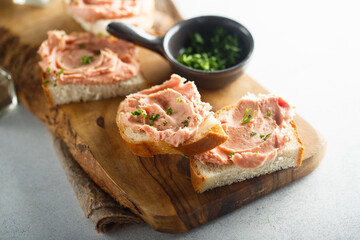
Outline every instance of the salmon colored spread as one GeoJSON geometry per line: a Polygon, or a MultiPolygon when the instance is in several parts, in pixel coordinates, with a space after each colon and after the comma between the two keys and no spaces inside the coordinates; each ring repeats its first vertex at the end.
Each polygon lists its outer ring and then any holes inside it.
{"type": "Polygon", "coordinates": [[[68,11],[81,18],[88,22],[94,22],[101,19],[114,19],[125,18],[139,15],[146,11],[144,8],[144,0],[70,0],[68,7],[68,11]]]}
{"type": "Polygon", "coordinates": [[[185,83],[186,79],[182,78],[174,73],[170,79],[164,83],[128,96],[125,101],[121,102],[120,109],[121,113],[119,115],[125,126],[130,128],[137,133],[144,133],[155,141],[163,141],[177,147],[196,135],[200,124],[210,115],[211,106],[207,103],[201,101],[199,92],[193,82],[189,82],[185,83]]]}
{"type": "Polygon", "coordinates": [[[137,75],[139,71],[139,64],[136,59],[136,50],[133,44],[119,39],[97,36],[87,33],[73,33],[68,35],[63,31],[49,31],[47,40],[42,43],[38,52],[42,58],[39,64],[42,70],[55,78],[58,84],[110,84],[121,81],[127,80],[137,75]]]}
{"type": "Polygon", "coordinates": [[[219,115],[219,119],[225,132],[229,138],[226,142],[207,152],[202,154],[196,155],[195,158],[203,162],[219,164],[226,164],[233,163],[242,168],[255,168],[260,166],[266,161],[272,160],[280,150],[284,148],[287,143],[291,141],[291,135],[292,127],[289,122],[293,119],[294,114],[293,109],[287,102],[280,97],[273,95],[261,95],[257,97],[250,94],[240,100],[236,105],[236,107],[219,115]]]}

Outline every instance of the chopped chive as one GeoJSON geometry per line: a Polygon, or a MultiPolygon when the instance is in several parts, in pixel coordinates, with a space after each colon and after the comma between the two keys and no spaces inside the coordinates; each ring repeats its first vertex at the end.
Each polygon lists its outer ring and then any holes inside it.
{"type": "Polygon", "coordinates": [[[185,120],[181,122],[184,126],[185,127],[187,127],[189,123],[189,121],[187,120],[185,120]]]}
{"type": "Polygon", "coordinates": [[[272,116],[272,114],[273,113],[269,112],[265,115],[270,116],[272,116]]]}
{"type": "Polygon", "coordinates": [[[270,133],[266,135],[263,139],[264,141],[272,134],[270,133]]]}
{"type": "Polygon", "coordinates": [[[143,111],[139,109],[140,110],[132,111],[131,114],[135,116],[137,115],[141,115],[143,112],[143,111]]]}
{"type": "Polygon", "coordinates": [[[207,32],[208,36],[200,33],[196,32],[190,35],[189,42],[190,44],[186,46],[184,50],[180,52],[180,54],[177,58],[178,62],[186,66],[196,69],[207,71],[212,71],[224,69],[233,66],[238,62],[242,55],[242,48],[241,43],[237,37],[233,34],[229,32],[225,29],[221,27],[213,28],[213,34],[211,34],[211,30],[207,32]]]}
{"type": "Polygon", "coordinates": [[[182,102],[181,98],[176,98],[177,102],[182,102]]]}
{"type": "Polygon", "coordinates": [[[149,119],[153,121],[156,121],[158,116],[161,116],[158,114],[154,114],[156,115],[150,115],[149,119]]]}
{"type": "Polygon", "coordinates": [[[100,55],[101,53],[100,49],[99,51],[98,49],[95,53],[96,55],[100,55]]]}
{"type": "Polygon", "coordinates": [[[251,136],[254,136],[258,133],[253,131],[252,131],[251,134],[251,136]]]}
{"type": "Polygon", "coordinates": [[[51,68],[49,67],[48,66],[46,71],[49,72],[51,71],[51,68]]]}
{"type": "Polygon", "coordinates": [[[149,120],[151,121],[149,125],[152,126],[154,122],[155,121],[156,121],[158,116],[161,116],[158,114],[154,114],[156,115],[150,115],[149,120]]]}
{"type": "MultiPolygon", "coordinates": [[[[63,74],[63,69],[60,69],[58,73],[56,73],[56,77],[61,74],[63,74]]],[[[55,69],[54,72],[56,72],[55,69]]]]}
{"type": "Polygon", "coordinates": [[[235,155],[235,152],[230,152],[229,154],[231,157],[235,155]]]}
{"type": "Polygon", "coordinates": [[[49,81],[50,80],[46,79],[44,81],[45,84],[49,83],[49,81]]]}
{"type": "Polygon", "coordinates": [[[187,117],[188,121],[191,117],[189,116],[187,117]]]}
{"type": "Polygon", "coordinates": [[[264,141],[272,134],[270,133],[266,135],[260,135],[260,138],[264,140],[264,141]]]}
{"type": "Polygon", "coordinates": [[[242,123],[245,124],[243,123],[247,123],[251,120],[252,116],[256,113],[256,110],[254,110],[252,115],[250,114],[248,114],[251,109],[252,108],[246,108],[246,111],[243,118],[242,123]]]}
{"type": "Polygon", "coordinates": [[[94,56],[82,56],[81,59],[81,63],[84,64],[90,64],[93,57],[94,56]]]}
{"type": "Polygon", "coordinates": [[[260,152],[258,151],[254,152],[257,154],[260,152]]]}
{"type": "Polygon", "coordinates": [[[168,122],[165,120],[163,123],[164,126],[166,126],[168,122]]]}
{"type": "Polygon", "coordinates": [[[167,114],[170,115],[174,112],[173,111],[171,107],[168,107],[166,111],[167,114]]]}

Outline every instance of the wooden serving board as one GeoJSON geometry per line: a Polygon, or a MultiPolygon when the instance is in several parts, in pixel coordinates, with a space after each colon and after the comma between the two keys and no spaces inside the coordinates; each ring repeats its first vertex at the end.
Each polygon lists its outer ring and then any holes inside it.
{"type": "MultiPolygon", "coordinates": [[[[325,142],[321,135],[299,116],[295,118],[299,131],[300,136],[305,146],[302,166],[277,172],[199,194],[194,191],[190,181],[188,157],[178,155],[159,155],[152,158],[143,158],[135,156],[129,150],[119,134],[115,121],[116,112],[119,104],[124,98],[116,98],[94,102],[69,104],[56,107],[51,107],[47,104],[40,85],[39,69],[36,64],[38,58],[30,62],[34,72],[27,78],[19,76],[15,73],[17,91],[20,99],[40,120],[60,138],[65,141],[76,160],[95,182],[118,201],[130,209],[156,230],[164,232],[175,233],[186,231],[230,212],[250,202],[266,195],[309,174],[318,166],[325,152],[325,142]]],[[[201,90],[202,100],[210,103],[215,111],[226,105],[234,103],[243,95],[249,92],[256,93],[267,93],[265,89],[247,75],[243,75],[235,82],[220,90],[212,91],[201,90]]],[[[168,79],[171,73],[169,65],[162,57],[148,50],[140,49],[141,70],[147,80],[155,84],[168,79]]],[[[67,16],[61,15],[53,17],[51,13],[40,17],[48,20],[50,26],[33,28],[33,34],[39,34],[44,40],[46,30],[54,28],[64,29],[69,32],[80,28],[67,16]],[[59,24],[54,18],[62,18],[64,25],[59,24]]],[[[21,28],[6,24],[1,18],[0,25],[8,26],[21,36],[21,40],[39,44],[37,37],[28,37],[28,31],[21,32],[21,28]]],[[[60,2],[53,1],[49,7],[53,8],[60,2]]],[[[163,1],[165,7],[172,8],[168,1],[163,1]]],[[[10,14],[8,22],[17,15],[10,14]]],[[[20,12],[11,7],[13,12],[20,12]]],[[[28,11],[22,10],[23,15],[28,11]]],[[[171,19],[176,19],[174,14],[171,19]]],[[[4,13],[2,8],[0,15],[4,13]]]]}

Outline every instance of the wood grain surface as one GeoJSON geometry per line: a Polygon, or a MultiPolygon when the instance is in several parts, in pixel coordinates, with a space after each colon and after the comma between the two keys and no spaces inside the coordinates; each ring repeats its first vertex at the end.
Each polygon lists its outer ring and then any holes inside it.
{"type": "MultiPolygon", "coordinates": [[[[94,102],[69,104],[51,108],[46,101],[41,89],[40,71],[36,64],[39,56],[35,56],[27,62],[32,72],[27,77],[23,75],[16,76],[16,86],[19,97],[26,106],[52,131],[67,144],[75,159],[95,182],[118,201],[130,209],[156,230],[164,232],[176,233],[186,231],[230,212],[272,192],[307,175],[317,167],[323,156],[325,149],[325,142],[321,135],[299,116],[294,119],[298,125],[300,136],[305,146],[302,166],[277,172],[199,194],[193,190],[190,180],[188,158],[180,155],[159,155],[152,158],[143,158],[135,156],[129,150],[119,134],[115,121],[117,107],[124,98],[116,98],[94,102]]],[[[56,9],[56,13],[49,13],[43,9],[32,10],[28,7],[14,7],[10,4],[8,8],[1,8],[0,17],[5,15],[7,19],[1,17],[0,25],[6,26],[19,35],[22,41],[37,45],[46,38],[46,31],[50,29],[64,29],[68,32],[75,30],[79,30],[79,26],[67,15],[59,10],[62,5],[60,1],[52,1],[48,9],[56,9]],[[19,22],[14,18],[20,18],[19,22]]],[[[255,81],[245,74],[232,84],[220,90],[212,91],[200,90],[203,101],[210,102],[215,111],[224,106],[235,102],[248,91],[256,94],[268,92],[255,81]]],[[[140,49],[141,71],[148,80],[153,83],[159,83],[169,78],[171,71],[169,65],[163,58],[148,50],[140,49]]],[[[162,2],[164,9],[168,8],[170,12],[176,13],[172,5],[167,5],[168,1],[156,1],[162,2]]],[[[173,15],[169,17],[175,22],[178,16],[173,15]]],[[[35,47],[28,51],[35,53],[35,47]]]]}

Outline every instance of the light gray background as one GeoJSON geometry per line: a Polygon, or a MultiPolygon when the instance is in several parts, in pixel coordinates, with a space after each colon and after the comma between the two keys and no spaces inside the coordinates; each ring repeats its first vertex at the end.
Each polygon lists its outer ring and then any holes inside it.
{"type": "Polygon", "coordinates": [[[297,106],[297,113],[303,117],[324,135],[328,142],[327,153],[319,168],[308,176],[268,196],[254,202],[234,212],[186,233],[175,235],[156,232],[146,225],[135,225],[103,235],[96,232],[93,225],[84,215],[57,159],[45,127],[22,106],[0,119],[0,239],[165,239],[169,238],[190,239],[360,239],[360,233],[360,97],[360,27],[359,1],[285,1],[275,0],[271,1],[189,0],[175,0],[182,15],[186,18],[198,15],[211,14],[223,15],[236,19],[247,27],[252,33],[255,40],[255,51],[246,72],[271,91],[288,99],[297,106]]]}

